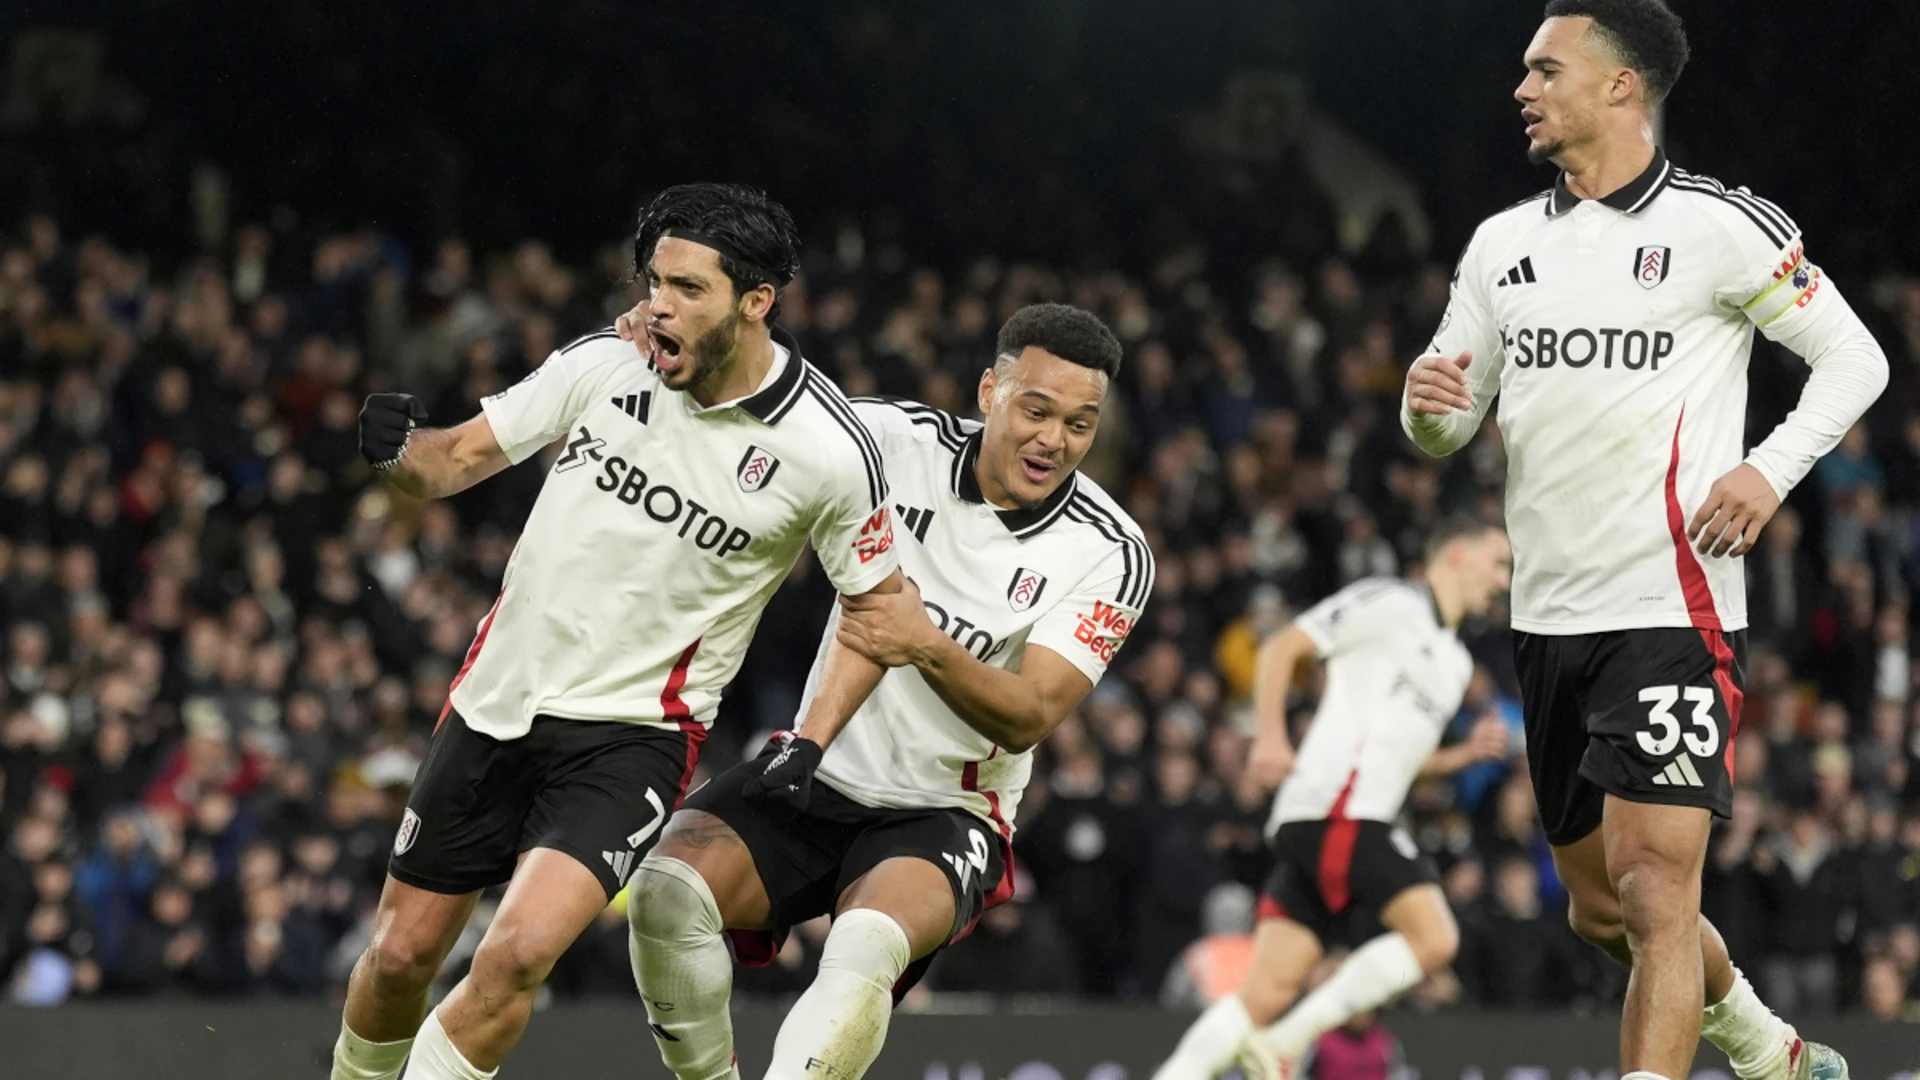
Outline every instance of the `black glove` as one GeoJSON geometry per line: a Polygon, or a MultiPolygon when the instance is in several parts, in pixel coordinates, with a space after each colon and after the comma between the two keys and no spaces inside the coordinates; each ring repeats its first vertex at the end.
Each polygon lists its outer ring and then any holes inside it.
{"type": "Polygon", "coordinates": [[[747,799],[779,802],[796,811],[804,811],[808,805],[814,775],[824,756],[824,747],[789,731],[781,731],[774,736],[755,760],[764,764],[759,775],[749,778],[742,787],[743,794],[747,799]]]}
{"type": "Polygon", "coordinates": [[[411,395],[398,393],[379,393],[368,396],[359,415],[359,449],[365,459],[377,470],[389,469],[403,458],[413,429],[428,418],[428,412],[421,400],[411,395]]]}

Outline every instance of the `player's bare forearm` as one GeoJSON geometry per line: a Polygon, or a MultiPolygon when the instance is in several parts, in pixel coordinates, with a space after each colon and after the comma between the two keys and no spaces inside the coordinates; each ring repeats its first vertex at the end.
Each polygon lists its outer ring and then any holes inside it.
{"type": "Polygon", "coordinates": [[[1468,751],[1465,744],[1435,750],[1421,766],[1417,774],[1417,779],[1432,779],[1450,776],[1463,770],[1476,760],[1468,751]]]}
{"type": "Polygon", "coordinates": [[[453,429],[417,429],[411,434],[403,459],[382,473],[391,484],[410,495],[422,499],[442,498],[464,490],[504,469],[509,463],[494,437],[484,413],[453,429]]]}
{"type": "Polygon", "coordinates": [[[383,475],[392,485],[411,496],[424,499],[440,498],[452,493],[450,489],[451,471],[449,464],[454,437],[449,430],[420,428],[414,431],[409,439],[406,456],[398,463],[384,471],[383,475]]]}
{"type": "Polygon", "coordinates": [[[1453,775],[1479,762],[1503,760],[1507,754],[1508,742],[1506,725],[1496,714],[1486,713],[1476,720],[1466,739],[1454,745],[1435,750],[1424,763],[1416,775],[1420,779],[1439,778],[1453,775]]]}
{"type": "Polygon", "coordinates": [[[944,636],[922,648],[914,658],[914,665],[928,684],[965,723],[1003,749],[1013,753],[1023,753],[1048,737],[1091,687],[1091,681],[1049,650],[1030,647],[1021,674],[997,668],[980,661],[960,645],[944,636]],[[1076,677],[1079,693],[1073,693],[1076,677]],[[1054,657],[1050,664],[1042,655],[1054,657]]]}
{"type": "MultiPolygon", "coordinates": [[[[865,652],[850,646],[848,637],[838,633],[829,642],[822,668],[821,683],[796,734],[826,748],[871,694],[885,673],[884,651],[874,647],[872,637],[857,638],[872,652],[865,652]]],[[[844,603],[841,618],[844,629],[856,610],[869,612],[891,600],[906,601],[901,595],[907,584],[903,574],[896,569],[871,590],[844,603]]],[[[911,601],[917,604],[917,593],[911,601]]]]}
{"type": "Polygon", "coordinates": [[[1301,664],[1317,658],[1317,647],[1309,636],[1296,626],[1290,625],[1262,644],[1257,657],[1254,686],[1254,701],[1256,718],[1262,733],[1286,738],[1286,702],[1296,670],[1301,664]]]}
{"type": "Polygon", "coordinates": [[[825,748],[829,746],[877,686],[887,669],[834,639],[829,641],[822,669],[821,683],[796,734],[825,748]]]}

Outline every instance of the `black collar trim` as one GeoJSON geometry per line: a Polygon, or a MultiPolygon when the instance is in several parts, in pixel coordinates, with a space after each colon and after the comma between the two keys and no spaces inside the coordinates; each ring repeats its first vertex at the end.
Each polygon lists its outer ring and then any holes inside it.
{"type": "Polygon", "coordinates": [[[1444,630],[1449,628],[1430,584],[1424,581],[1415,581],[1414,585],[1424,596],[1433,614],[1436,624],[1444,630]]]}
{"type": "MultiPolygon", "coordinates": [[[[1034,507],[994,511],[1002,524],[1017,538],[1024,539],[1043,531],[1061,516],[1076,488],[1077,473],[1068,476],[1043,503],[1034,507]]],[[[951,480],[953,494],[962,501],[974,504],[986,504],[975,470],[982,443],[983,427],[970,433],[955,457],[951,480]]]]}
{"type": "Polygon", "coordinates": [[[772,341],[786,349],[788,355],[783,369],[771,384],[736,402],[739,408],[770,425],[778,422],[801,397],[806,363],[796,340],[782,328],[774,327],[771,332],[772,341]]]}
{"type": "MultiPolygon", "coordinates": [[[[1602,204],[1623,213],[1638,213],[1653,201],[1667,186],[1675,171],[1662,149],[1656,148],[1655,155],[1645,171],[1628,184],[1598,200],[1602,204]]],[[[1545,208],[1546,216],[1553,217],[1567,212],[1583,200],[1569,190],[1564,171],[1556,180],[1545,208]]]]}

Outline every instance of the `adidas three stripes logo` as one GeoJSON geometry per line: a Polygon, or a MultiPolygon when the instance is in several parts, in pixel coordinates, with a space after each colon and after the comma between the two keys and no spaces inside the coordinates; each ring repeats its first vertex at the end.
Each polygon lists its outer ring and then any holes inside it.
{"type": "Polygon", "coordinates": [[[611,404],[615,407],[643,424],[647,423],[652,395],[650,391],[638,393],[630,393],[622,397],[611,398],[611,404]]]}
{"type": "Polygon", "coordinates": [[[1651,779],[1655,785],[1690,787],[1699,788],[1705,786],[1689,755],[1682,754],[1674,759],[1663,771],[1654,775],[1651,779]]]}
{"type": "Polygon", "coordinates": [[[1511,268],[1507,273],[1498,283],[1499,287],[1522,284],[1536,283],[1537,279],[1532,266],[1530,256],[1523,258],[1518,264],[1511,268]]]}

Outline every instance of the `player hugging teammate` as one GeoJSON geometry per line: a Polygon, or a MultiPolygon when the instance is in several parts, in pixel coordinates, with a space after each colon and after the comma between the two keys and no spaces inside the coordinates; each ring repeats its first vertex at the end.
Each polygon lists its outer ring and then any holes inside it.
{"type": "Polygon", "coordinates": [[[999,331],[996,361],[978,382],[979,424],[906,400],[854,399],[854,408],[881,446],[899,515],[918,524],[894,540],[909,585],[898,593],[845,598],[829,624],[805,695],[810,702],[831,687],[831,657],[842,647],[888,670],[852,718],[803,704],[800,731],[779,735],[760,757],[721,775],[692,795],[636,873],[630,902],[636,977],[663,1058],[678,1080],[737,1078],[729,1011],[733,964],[723,933],[747,963],[769,960],[789,927],[822,915],[834,916],[815,980],[789,1013],[777,1036],[769,1080],[852,1080],[863,1075],[880,1051],[895,1000],[922,977],[935,954],[1012,893],[1012,820],[1032,770],[1032,750],[1079,704],[1113,659],[1152,594],[1153,558],[1138,526],[1077,467],[1092,444],[1122,349],[1097,317],[1066,305],[1040,304],[1017,311],[999,331]]]}

